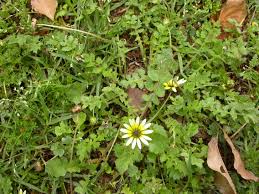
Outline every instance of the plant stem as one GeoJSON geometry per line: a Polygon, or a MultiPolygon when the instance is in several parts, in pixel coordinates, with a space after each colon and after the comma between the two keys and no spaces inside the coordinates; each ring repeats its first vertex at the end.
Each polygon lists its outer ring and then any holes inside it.
{"type": "Polygon", "coordinates": [[[230,138],[231,139],[233,139],[244,127],[248,124],[246,123],[242,125],[230,138]]]}
{"type": "Polygon", "coordinates": [[[90,36],[94,37],[103,41],[109,42],[110,40],[103,38],[102,37],[92,33],[85,31],[77,29],[67,27],[54,25],[46,24],[37,24],[37,26],[41,26],[45,27],[54,28],[62,30],[72,31],[77,32],[90,36]]]}
{"type": "Polygon", "coordinates": [[[163,103],[162,105],[156,113],[148,122],[151,123],[157,116],[164,107],[167,102],[169,99],[171,95],[171,92],[170,92],[166,99],[163,103]]]}

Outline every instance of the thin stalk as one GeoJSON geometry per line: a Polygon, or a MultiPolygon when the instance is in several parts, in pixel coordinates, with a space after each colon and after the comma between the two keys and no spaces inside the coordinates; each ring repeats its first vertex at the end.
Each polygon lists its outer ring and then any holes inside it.
{"type": "Polygon", "coordinates": [[[40,26],[52,28],[63,30],[69,31],[78,32],[82,34],[83,34],[94,37],[103,41],[109,42],[111,40],[109,40],[97,35],[90,32],[85,31],[73,28],[72,28],[61,26],[46,24],[37,24],[37,26],[40,26]]]}
{"type": "MultiPolygon", "coordinates": [[[[118,130],[114,139],[110,148],[104,161],[105,164],[108,160],[110,154],[112,150],[117,139],[119,134],[119,130],[118,130]]],[[[96,180],[101,174],[104,170],[103,165],[101,168],[97,173],[93,179],[92,177],[91,183],[93,184],[96,180]]]]}
{"type": "MultiPolygon", "coordinates": [[[[76,138],[78,127],[76,127],[74,132],[72,144],[71,148],[70,159],[70,163],[73,159],[74,147],[76,139],[76,138]]],[[[72,172],[70,175],[70,188],[71,194],[75,193],[73,191],[73,187],[72,172]]]]}
{"type": "Polygon", "coordinates": [[[229,138],[232,139],[247,125],[247,123],[244,123],[234,134],[229,138]]]}
{"type": "Polygon", "coordinates": [[[168,96],[162,105],[156,113],[148,122],[151,123],[157,116],[164,107],[169,99],[171,95],[171,91],[168,96]]]}

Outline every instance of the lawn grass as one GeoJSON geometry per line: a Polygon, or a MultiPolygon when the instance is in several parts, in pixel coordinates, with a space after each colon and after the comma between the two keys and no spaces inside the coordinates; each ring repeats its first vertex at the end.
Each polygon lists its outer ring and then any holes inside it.
{"type": "Polygon", "coordinates": [[[214,172],[206,165],[207,153],[207,144],[212,136],[218,136],[224,160],[239,193],[256,194],[259,185],[242,179],[233,169],[233,159],[223,137],[222,127],[231,135],[237,132],[234,142],[239,150],[247,168],[258,175],[259,123],[258,101],[259,91],[259,25],[258,2],[254,0],[248,1],[248,15],[242,30],[238,28],[231,33],[231,37],[224,40],[218,38],[221,32],[220,24],[211,19],[220,12],[221,2],[189,0],[178,1],[174,0],[142,0],[101,1],[83,0],[60,0],[55,21],[32,12],[27,0],[14,1],[6,0],[0,2],[0,168],[0,193],[6,194],[17,193],[20,188],[30,193],[77,193],[81,194],[102,193],[144,194],[151,193],[167,194],[172,193],[218,193],[214,183],[214,172]],[[130,119],[134,119],[139,116],[152,123],[151,128],[154,132],[150,135],[152,139],[149,146],[145,146],[140,150],[126,145],[119,130],[130,119]],[[176,77],[187,80],[184,84],[177,88],[177,92],[165,90],[163,84],[176,77]],[[131,102],[138,97],[128,93],[128,88],[137,88],[143,101],[131,102]],[[37,19],[37,27],[32,27],[32,17],[37,19]]]}

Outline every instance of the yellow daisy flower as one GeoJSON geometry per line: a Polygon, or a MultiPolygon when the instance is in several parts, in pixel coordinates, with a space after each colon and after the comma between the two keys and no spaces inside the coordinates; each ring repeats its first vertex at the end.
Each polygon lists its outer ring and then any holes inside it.
{"type": "Polygon", "coordinates": [[[137,117],[136,120],[132,119],[129,119],[129,126],[128,124],[124,124],[124,127],[126,128],[122,128],[119,130],[123,133],[126,133],[121,137],[124,138],[128,138],[128,140],[126,142],[126,146],[132,144],[132,148],[133,150],[136,146],[137,145],[140,150],[142,147],[141,142],[146,145],[149,145],[148,141],[149,141],[153,140],[149,137],[145,135],[150,134],[154,131],[149,129],[148,129],[151,125],[151,123],[146,123],[146,119],[145,119],[142,121],[141,122],[139,117],[137,117]]]}
{"type": "Polygon", "coordinates": [[[171,90],[175,92],[177,92],[177,87],[178,87],[186,82],[186,80],[184,79],[177,80],[180,78],[178,77],[177,77],[173,80],[169,80],[169,81],[164,83],[163,85],[165,90],[171,90]]]}

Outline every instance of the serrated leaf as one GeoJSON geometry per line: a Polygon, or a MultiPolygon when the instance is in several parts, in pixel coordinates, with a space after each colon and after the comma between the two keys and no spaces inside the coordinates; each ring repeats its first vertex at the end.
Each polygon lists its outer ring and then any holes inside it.
{"type": "Polygon", "coordinates": [[[115,161],[116,167],[120,174],[122,174],[126,171],[128,170],[129,166],[133,165],[135,161],[139,161],[142,159],[142,155],[139,150],[135,149],[136,150],[133,150],[129,147],[125,147],[125,145],[117,145],[119,146],[115,146],[114,151],[115,149],[115,155],[117,156],[117,160],[115,161]]]}
{"type": "Polygon", "coordinates": [[[55,134],[58,136],[60,136],[64,134],[71,133],[72,133],[72,132],[71,128],[67,126],[64,122],[60,122],[60,126],[56,126],[55,129],[55,134]]]}
{"type": "Polygon", "coordinates": [[[80,164],[76,161],[72,160],[74,161],[72,161],[68,163],[66,168],[67,172],[73,173],[74,172],[80,172],[80,164]]]}
{"type": "Polygon", "coordinates": [[[149,150],[154,153],[157,154],[163,153],[168,147],[169,145],[169,140],[168,138],[163,136],[159,134],[154,134],[154,137],[153,135],[152,140],[149,146],[149,150]]]}
{"type": "Polygon", "coordinates": [[[90,181],[88,177],[84,177],[85,180],[83,180],[79,181],[79,182],[75,188],[75,191],[80,194],[88,194],[89,184],[90,181]]]}
{"type": "Polygon", "coordinates": [[[152,141],[150,142],[149,149],[152,152],[156,154],[162,153],[168,148],[169,144],[169,139],[166,132],[162,126],[158,125],[155,125],[151,127],[154,131],[151,135],[152,141]]]}
{"type": "Polygon", "coordinates": [[[91,149],[91,144],[86,140],[82,140],[84,141],[79,142],[76,147],[77,151],[76,154],[77,152],[77,156],[78,156],[80,161],[83,161],[84,159],[89,157],[88,155],[91,149]]]}
{"type": "Polygon", "coordinates": [[[189,136],[190,137],[191,137],[198,133],[199,126],[198,125],[198,124],[191,123],[189,124],[188,124],[187,128],[187,132],[189,136]]]}

